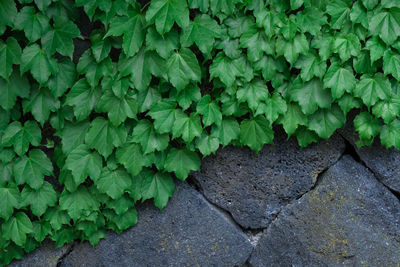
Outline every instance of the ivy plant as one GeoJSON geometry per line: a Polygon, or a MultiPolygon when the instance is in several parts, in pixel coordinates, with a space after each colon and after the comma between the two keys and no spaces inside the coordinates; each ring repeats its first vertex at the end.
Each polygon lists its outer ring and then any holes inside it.
{"type": "Polygon", "coordinates": [[[282,127],[288,136],[296,138],[300,147],[328,138],[344,125],[351,109],[356,114],[353,123],[359,135],[358,145],[370,145],[376,140],[386,147],[400,149],[400,2],[396,0],[156,0],[151,1],[119,0],[0,0],[0,265],[7,264],[33,250],[46,238],[55,241],[57,248],[75,240],[86,240],[95,246],[110,230],[120,233],[138,222],[137,204],[150,199],[158,209],[163,209],[174,192],[175,182],[186,179],[191,172],[200,170],[201,159],[228,145],[247,146],[256,151],[273,142],[277,127],[282,127]]]}

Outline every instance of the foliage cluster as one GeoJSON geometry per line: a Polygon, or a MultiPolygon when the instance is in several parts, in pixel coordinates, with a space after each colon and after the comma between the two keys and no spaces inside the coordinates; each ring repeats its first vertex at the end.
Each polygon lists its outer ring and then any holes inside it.
{"type": "Polygon", "coordinates": [[[275,125],[282,125],[288,136],[295,136],[302,147],[323,138],[328,138],[345,123],[347,113],[352,109],[361,110],[353,121],[360,138],[359,145],[369,145],[377,136],[386,147],[400,148],[400,86],[400,0],[155,0],[151,1],[113,0],[0,0],[0,263],[6,264],[39,246],[45,238],[51,238],[59,246],[77,239],[87,240],[93,245],[103,238],[107,229],[120,232],[137,223],[136,202],[153,198],[155,206],[162,209],[174,192],[174,176],[185,181],[190,171],[199,170],[201,157],[213,153],[219,148],[230,144],[247,146],[258,152],[264,144],[273,142],[275,125]]]}

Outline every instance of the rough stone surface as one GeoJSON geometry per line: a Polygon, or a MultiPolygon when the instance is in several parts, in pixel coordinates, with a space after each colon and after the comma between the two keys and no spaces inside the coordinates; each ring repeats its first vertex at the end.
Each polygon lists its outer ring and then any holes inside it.
{"type": "Polygon", "coordinates": [[[251,266],[400,266],[400,201],[376,179],[371,172],[348,156],[344,156],[341,160],[323,174],[314,189],[286,207],[264,232],[250,260],[251,266]]]}
{"type": "Polygon", "coordinates": [[[137,226],[126,231],[119,236],[114,233],[108,234],[107,239],[102,241],[94,248],[87,243],[77,244],[73,250],[62,262],[61,266],[169,266],[233,266],[243,264],[252,252],[253,248],[246,236],[231,220],[227,215],[209,204],[200,194],[185,183],[178,185],[173,197],[162,212],[153,207],[152,202],[139,207],[139,220],[137,226]]]}
{"type": "Polygon", "coordinates": [[[359,150],[355,144],[358,139],[358,135],[355,131],[352,123],[348,123],[345,127],[340,130],[340,132],[345,139],[349,141],[356,151],[361,160],[371,169],[380,181],[392,190],[400,192],[400,151],[393,148],[387,149],[381,145],[379,140],[376,140],[372,146],[368,147],[361,147],[359,150]]]}
{"type": "Polygon", "coordinates": [[[25,267],[29,266],[42,267],[56,267],[58,262],[62,257],[63,255],[67,253],[70,248],[70,244],[57,249],[56,250],[54,242],[49,241],[45,240],[41,246],[32,252],[25,255],[23,260],[16,260],[11,263],[8,267],[25,267]]]}
{"type": "Polygon", "coordinates": [[[334,135],[331,139],[314,144],[304,149],[300,149],[296,141],[291,138],[287,142],[285,134],[277,134],[275,140],[275,145],[266,145],[258,154],[247,148],[227,147],[218,151],[215,156],[209,156],[203,160],[201,171],[193,174],[194,178],[198,182],[203,193],[211,202],[231,213],[233,217],[242,227],[255,229],[267,227],[285,205],[307,192],[314,184],[318,175],[324,170],[337,161],[344,151],[345,145],[344,140],[338,135],[334,135]]]}

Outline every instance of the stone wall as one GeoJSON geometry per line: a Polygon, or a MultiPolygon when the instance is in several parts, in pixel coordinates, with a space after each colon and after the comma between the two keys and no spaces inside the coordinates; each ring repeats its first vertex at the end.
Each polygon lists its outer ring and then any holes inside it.
{"type": "Polygon", "coordinates": [[[144,203],[138,206],[139,224],[119,235],[111,233],[94,248],[87,243],[75,243],[57,250],[48,242],[21,261],[15,261],[10,266],[293,266],[400,266],[400,151],[386,150],[377,144],[369,148],[356,149],[354,130],[346,126],[340,133],[327,140],[301,150],[295,142],[278,133],[274,145],[265,146],[263,150],[257,154],[245,148],[227,147],[219,150],[216,155],[204,158],[201,172],[195,173],[184,183],[178,182],[175,194],[162,213],[150,203],[144,203]]]}

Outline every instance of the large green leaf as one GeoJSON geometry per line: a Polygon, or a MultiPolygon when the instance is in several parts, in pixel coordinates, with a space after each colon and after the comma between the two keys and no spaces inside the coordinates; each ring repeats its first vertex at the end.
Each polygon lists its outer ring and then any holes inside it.
{"type": "Polygon", "coordinates": [[[45,34],[41,40],[43,48],[48,52],[46,53],[54,54],[56,51],[62,55],[70,57],[72,60],[73,50],[74,52],[73,38],[80,37],[80,32],[77,26],[71,21],[64,18],[56,18],[54,21],[53,28],[45,34]]]}
{"type": "Polygon", "coordinates": [[[313,130],[322,138],[326,139],[330,137],[335,131],[337,129],[343,126],[345,122],[345,118],[344,114],[338,106],[334,105],[329,109],[320,109],[313,114],[309,116],[309,129],[313,130]]]}
{"type": "Polygon", "coordinates": [[[44,176],[48,176],[53,175],[53,167],[51,162],[44,152],[38,149],[34,149],[29,152],[29,157],[25,156],[20,157],[16,162],[14,166],[14,175],[16,183],[19,185],[26,183],[33,189],[39,189],[43,184],[44,180],[44,176]]]}
{"type": "Polygon", "coordinates": [[[181,180],[185,180],[191,171],[200,171],[200,159],[196,153],[188,150],[184,148],[181,149],[171,148],[168,153],[165,164],[165,168],[167,171],[174,172],[177,177],[181,180]]]}
{"type": "Polygon", "coordinates": [[[182,138],[186,143],[190,142],[196,137],[200,136],[202,131],[202,128],[200,118],[197,114],[191,113],[190,116],[187,115],[183,112],[177,112],[176,115],[174,124],[172,130],[173,135],[172,138],[182,137],[182,138]]]}
{"type": "Polygon", "coordinates": [[[126,16],[118,17],[114,17],[111,21],[109,29],[105,36],[118,36],[123,35],[123,45],[122,45],[124,52],[127,56],[132,56],[138,52],[145,38],[145,33],[144,26],[145,22],[144,15],[140,13],[139,8],[135,7],[137,8],[128,11],[126,16]]]}
{"type": "Polygon", "coordinates": [[[169,142],[169,135],[165,134],[157,134],[154,129],[153,125],[150,121],[146,120],[140,120],[138,124],[134,128],[132,134],[132,139],[133,141],[141,144],[143,152],[146,154],[156,151],[161,151],[165,150],[168,146],[169,142]]]}
{"type": "Polygon", "coordinates": [[[51,57],[43,50],[36,44],[33,44],[24,48],[21,58],[21,73],[24,73],[29,70],[34,78],[41,84],[43,84],[47,82],[51,74],[56,74],[57,70],[56,65],[57,64],[54,58],[51,57]]]}
{"type": "MultiPolygon", "coordinates": [[[[23,30],[26,36],[30,42],[34,42],[41,38],[50,28],[49,22],[49,18],[45,14],[41,12],[37,12],[33,6],[24,6],[18,13],[14,20],[15,28],[21,30],[23,30]]],[[[10,14],[6,14],[6,16],[10,16],[10,14]]]]}
{"type": "Polygon", "coordinates": [[[10,218],[13,213],[14,209],[18,209],[20,207],[21,201],[20,192],[17,187],[17,186],[13,185],[5,186],[0,185],[0,197],[2,200],[2,205],[0,205],[0,218],[7,220],[10,218]]]}
{"type": "Polygon", "coordinates": [[[5,110],[11,110],[16,103],[17,97],[26,98],[29,96],[30,87],[29,82],[25,75],[21,76],[19,71],[16,68],[12,73],[8,80],[8,81],[0,77],[0,106],[5,110]]]}
{"type": "Polygon", "coordinates": [[[118,147],[125,143],[127,137],[127,133],[126,129],[122,126],[116,127],[110,124],[108,121],[101,117],[98,117],[91,122],[90,128],[85,137],[85,142],[90,148],[95,149],[104,157],[107,158],[112,152],[115,147],[118,147]]]}
{"type": "Polygon", "coordinates": [[[101,157],[98,153],[90,151],[89,147],[85,144],[81,144],[72,150],[68,155],[65,162],[65,168],[71,170],[75,183],[78,185],[85,181],[89,175],[93,180],[97,180],[101,174],[102,164],[103,166],[101,157]]]}
{"type": "Polygon", "coordinates": [[[114,199],[119,199],[124,193],[126,191],[132,186],[132,180],[128,173],[122,169],[112,170],[107,168],[103,168],[102,172],[100,177],[95,183],[100,192],[105,193],[114,199]]]}
{"type": "Polygon", "coordinates": [[[359,114],[354,118],[354,127],[355,129],[359,134],[360,139],[364,140],[362,139],[368,140],[374,137],[380,132],[381,126],[380,122],[368,112],[363,112],[359,114]]]}
{"type": "Polygon", "coordinates": [[[196,108],[198,113],[202,115],[202,121],[205,126],[209,126],[213,124],[220,125],[222,120],[222,114],[219,107],[216,102],[211,100],[211,96],[210,95],[206,95],[201,98],[201,99],[197,104],[196,108]]]}
{"type": "Polygon", "coordinates": [[[8,37],[6,43],[1,42],[0,40],[0,62],[1,66],[0,71],[0,76],[6,80],[8,80],[8,79],[13,71],[13,65],[16,64],[20,64],[21,56],[21,50],[20,46],[15,38],[11,37],[8,37]]]}
{"type": "Polygon", "coordinates": [[[199,65],[196,57],[194,53],[190,50],[186,48],[182,48],[179,52],[176,52],[171,55],[167,61],[168,77],[170,82],[179,90],[184,89],[191,81],[195,81],[200,82],[201,78],[201,73],[199,65]]]}
{"type": "Polygon", "coordinates": [[[40,143],[42,138],[41,131],[36,122],[32,121],[26,121],[23,127],[20,122],[16,121],[8,125],[3,134],[2,139],[2,145],[7,147],[9,146],[13,146],[16,153],[21,156],[27,152],[30,144],[37,147],[40,143]]]}
{"type": "Polygon", "coordinates": [[[391,147],[395,147],[396,149],[400,149],[400,121],[398,120],[394,120],[388,124],[383,126],[380,135],[380,139],[383,145],[387,148],[391,147]]]}
{"type": "Polygon", "coordinates": [[[46,211],[48,207],[55,206],[58,200],[58,197],[56,192],[51,184],[45,181],[40,188],[33,189],[29,186],[25,186],[21,193],[22,206],[30,206],[32,213],[38,217],[42,216],[46,211]]]}
{"type": "Polygon", "coordinates": [[[172,132],[172,130],[175,120],[176,115],[180,110],[176,108],[176,103],[171,101],[165,100],[161,100],[158,104],[153,106],[148,114],[153,120],[154,118],[154,126],[157,132],[161,133],[168,133],[172,132]]]}
{"type": "Polygon", "coordinates": [[[375,104],[379,99],[386,100],[390,96],[391,88],[390,82],[380,73],[376,73],[378,74],[372,75],[364,74],[359,81],[356,86],[354,90],[354,94],[362,99],[365,105],[369,107],[375,104]]]}
{"type": "Polygon", "coordinates": [[[189,12],[186,0],[152,0],[146,15],[146,22],[155,22],[156,28],[159,33],[162,34],[169,32],[175,21],[181,28],[185,27],[189,25],[189,12]]]}
{"type": "Polygon", "coordinates": [[[155,206],[161,210],[165,207],[169,198],[173,196],[175,186],[172,177],[168,174],[160,172],[154,172],[148,169],[144,169],[138,177],[140,185],[142,198],[143,201],[148,199],[153,198],[155,206]]]}
{"type": "Polygon", "coordinates": [[[7,240],[12,240],[16,245],[20,246],[24,246],[28,234],[33,232],[33,226],[31,221],[27,215],[23,212],[19,212],[14,216],[13,216],[7,220],[7,221],[2,224],[2,229],[3,237],[7,240]]]}
{"type": "Polygon", "coordinates": [[[116,154],[117,161],[124,166],[131,175],[135,176],[139,174],[145,164],[145,160],[143,156],[143,153],[140,145],[135,143],[127,143],[129,144],[125,144],[117,149],[116,154]]]}
{"type": "Polygon", "coordinates": [[[221,125],[213,125],[212,132],[212,136],[217,137],[222,145],[225,146],[231,143],[232,140],[236,140],[239,138],[240,130],[239,123],[235,120],[231,118],[225,118],[221,121],[221,125]]]}
{"type": "Polygon", "coordinates": [[[270,124],[267,119],[263,116],[258,116],[248,120],[243,120],[240,126],[240,142],[244,145],[246,145],[257,152],[261,150],[264,144],[272,143],[274,138],[274,133],[270,124]]]}
{"type": "Polygon", "coordinates": [[[331,65],[328,70],[324,78],[324,88],[331,88],[331,91],[333,99],[337,99],[343,96],[344,92],[352,93],[353,89],[354,89],[356,84],[356,80],[351,69],[342,67],[337,63],[331,65]]]}
{"type": "Polygon", "coordinates": [[[388,10],[386,9],[381,9],[380,11],[375,13],[370,20],[369,24],[369,28],[370,32],[374,35],[379,35],[386,44],[392,44],[400,35],[400,8],[394,7],[388,10]]]}
{"type": "Polygon", "coordinates": [[[31,112],[34,118],[43,126],[49,117],[51,112],[57,111],[60,107],[60,102],[54,98],[47,88],[43,88],[31,91],[31,95],[30,95],[29,99],[23,101],[22,105],[24,113],[31,112]]]}
{"type": "Polygon", "coordinates": [[[237,99],[241,102],[247,101],[249,108],[254,112],[257,108],[260,103],[267,100],[269,96],[269,92],[265,82],[261,80],[258,79],[251,82],[252,83],[247,83],[242,87],[238,89],[237,94],[237,99]]]}
{"type": "Polygon", "coordinates": [[[194,42],[204,54],[209,54],[214,46],[215,38],[219,38],[221,34],[221,30],[219,24],[207,14],[202,14],[195,17],[194,21],[189,23],[189,26],[184,28],[180,39],[181,45],[185,47],[190,47],[194,42]]]}
{"type": "Polygon", "coordinates": [[[324,108],[329,108],[332,102],[332,98],[329,90],[323,88],[323,84],[320,80],[314,79],[308,82],[304,83],[300,80],[296,79],[293,84],[290,90],[290,95],[292,100],[296,101],[299,103],[304,114],[309,115],[315,112],[319,108],[317,107],[324,108]]]}

